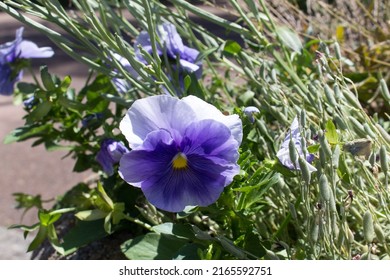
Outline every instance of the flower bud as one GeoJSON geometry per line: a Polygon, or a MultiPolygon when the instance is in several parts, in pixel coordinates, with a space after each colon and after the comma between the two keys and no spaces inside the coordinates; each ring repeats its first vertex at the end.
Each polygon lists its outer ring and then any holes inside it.
{"type": "Polygon", "coordinates": [[[388,158],[385,146],[383,144],[380,148],[380,158],[381,168],[384,173],[386,173],[388,170],[388,158]]]}
{"type": "Polygon", "coordinates": [[[328,180],[325,174],[322,174],[320,177],[319,184],[320,194],[323,200],[325,201],[329,201],[330,199],[330,191],[329,187],[328,180]]]}
{"type": "Polygon", "coordinates": [[[372,217],[371,213],[368,211],[366,211],[363,217],[363,232],[365,239],[367,243],[371,243],[373,240],[375,236],[375,234],[372,217]]]}

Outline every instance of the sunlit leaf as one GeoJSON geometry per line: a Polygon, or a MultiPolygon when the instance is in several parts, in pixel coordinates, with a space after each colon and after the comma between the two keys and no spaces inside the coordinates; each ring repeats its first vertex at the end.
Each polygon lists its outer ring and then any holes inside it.
{"type": "Polygon", "coordinates": [[[303,47],[300,39],[297,33],[296,33],[292,30],[284,26],[280,26],[276,28],[276,32],[284,44],[293,50],[298,53],[301,53],[303,47]]]}
{"type": "Polygon", "coordinates": [[[187,242],[183,239],[170,235],[161,234],[153,233],[148,233],[148,234],[131,239],[125,242],[121,246],[122,251],[129,259],[136,260],[170,260],[177,256],[178,252],[187,242]]]}

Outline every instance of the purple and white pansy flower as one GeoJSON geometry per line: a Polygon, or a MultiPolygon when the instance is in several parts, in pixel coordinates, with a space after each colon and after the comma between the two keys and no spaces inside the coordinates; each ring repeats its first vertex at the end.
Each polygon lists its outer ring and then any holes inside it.
{"type": "Polygon", "coordinates": [[[243,113],[244,111],[244,113],[252,124],[253,123],[255,122],[255,116],[260,113],[259,109],[257,107],[251,106],[247,106],[249,107],[245,107],[243,113]]]}
{"type": "MultiPolygon", "coordinates": [[[[160,56],[167,55],[168,59],[172,60],[172,66],[176,65],[176,60],[178,60],[180,65],[179,71],[184,71],[190,73],[195,72],[198,78],[199,78],[201,74],[201,64],[197,60],[199,54],[198,50],[185,46],[183,42],[174,25],[170,23],[164,23],[157,26],[156,32],[160,42],[161,43],[156,45],[157,51],[160,56]]],[[[136,40],[134,46],[136,57],[140,62],[147,63],[143,56],[139,47],[141,46],[143,50],[151,54],[152,54],[152,46],[150,36],[147,31],[141,31],[136,40]]]]}
{"type": "Polygon", "coordinates": [[[110,138],[103,140],[99,151],[96,156],[96,159],[101,166],[103,170],[106,174],[111,176],[114,172],[114,164],[118,164],[120,160],[123,155],[129,152],[129,151],[122,143],[110,138]]]}
{"type": "MultiPolygon", "coordinates": [[[[174,25],[170,23],[164,23],[157,26],[156,31],[158,38],[158,42],[156,46],[158,55],[162,57],[166,56],[170,65],[169,66],[173,71],[177,72],[179,79],[185,79],[184,78],[184,74],[194,73],[198,80],[201,76],[202,72],[202,66],[201,62],[197,60],[199,55],[199,51],[193,48],[191,48],[183,44],[183,42],[174,25]]],[[[134,44],[135,58],[138,61],[146,65],[147,62],[142,53],[141,49],[151,55],[153,49],[149,33],[146,31],[141,31],[137,37],[134,44]]],[[[131,65],[128,60],[115,53],[114,57],[134,78],[138,78],[139,76],[136,70],[131,65]]],[[[120,78],[116,78],[112,81],[120,93],[126,92],[130,86],[126,80],[120,78]]],[[[185,84],[180,80],[179,85],[185,84]]]]}
{"type": "Polygon", "coordinates": [[[166,211],[175,212],[181,211],[187,206],[208,206],[217,200],[225,187],[233,181],[233,177],[239,173],[240,168],[237,162],[239,156],[238,149],[242,140],[242,123],[237,115],[224,115],[217,108],[194,96],[188,96],[180,99],[166,95],[157,95],[135,101],[120,124],[120,129],[126,138],[132,150],[121,157],[119,170],[120,176],[131,185],[141,188],[147,200],[158,208],[166,211]]]}
{"type": "Polygon", "coordinates": [[[15,83],[19,81],[23,75],[20,62],[25,59],[36,58],[46,58],[50,57],[54,55],[54,51],[49,47],[39,47],[34,43],[27,40],[23,40],[22,36],[24,28],[22,27],[16,30],[16,37],[14,41],[9,42],[0,45],[0,95],[11,95],[14,91],[14,87],[15,83]]]}
{"type": "Polygon", "coordinates": [[[289,143],[292,141],[294,145],[295,150],[298,156],[303,158],[306,160],[309,171],[310,172],[318,170],[313,166],[311,164],[314,159],[314,155],[309,153],[306,149],[303,151],[302,145],[302,141],[304,141],[302,138],[299,125],[298,119],[299,118],[295,117],[290,127],[290,131],[287,134],[278,152],[277,151],[277,156],[282,165],[290,169],[294,169],[299,170],[301,169],[299,165],[298,160],[295,162],[292,161],[290,155],[289,143]]]}

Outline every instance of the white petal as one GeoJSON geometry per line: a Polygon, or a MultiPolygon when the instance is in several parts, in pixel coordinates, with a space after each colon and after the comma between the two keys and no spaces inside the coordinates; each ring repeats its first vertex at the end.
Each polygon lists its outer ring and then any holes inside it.
{"type": "Polygon", "coordinates": [[[50,47],[43,47],[39,48],[36,44],[30,41],[24,41],[26,40],[22,41],[18,47],[17,52],[18,53],[20,53],[20,57],[23,58],[45,58],[52,57],[54,54],[54,50],[50,47]]]}
{"type": "Polygon", "coordinates": [[[241,120],[237,114],[226,116],[214,106],[204,101],[197,97],[193,96],[187,96],[182,99],[182,101],[189,105],[195,113],[197,120],[210,119],[220,122],[226,125],[230,129],[233,136],[240,146],[242,139],[242,124],[241,120]]]}
{"type": "Polygon", "coordinates": [[[299,125],[297,116],[296,116],[293,121],[290,127],[291,132],[292,131],[299,130],[299,125]]]}
{"type": "Polygon", "coordinates": [[[165,129],[171,133],[172,137],[179,135],[183,135],[186,127],[196,119],[196,115],[190,106],[177,98],[166,95],[158,95],[136,100],[130,108],[120,124],[120,129],[126,138],[131,148],[134,149],[141,145],[150,132],[161,129],[165,129]]]}
{"type": "Polygon", "coordinates": [[[180,59],[180,64],[183,69],[187,72],[190,73],[195,72],[200,68],[199,65],[192,63],[182,59],[180,59]]]}

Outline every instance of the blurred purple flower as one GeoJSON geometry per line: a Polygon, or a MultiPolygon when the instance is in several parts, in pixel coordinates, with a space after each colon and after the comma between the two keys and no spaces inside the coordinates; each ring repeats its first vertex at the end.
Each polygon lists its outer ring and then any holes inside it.
{"type": "MultiPolygon", "coordinates": [[[[190,48],[184,45],[183,42],[174,25],[170,23],[163,23],[162,25],[158,25],[156,32],[159,39],[161,45],[157,45],[157,51],[160,56],[167,55],[168,59],[172,61],[172,66],[175,67],[177,58],[179,61],[180,67],[179,71],[183,71],[189,73],[196,73],[196,76],[199,78],[201,74],[201,64],[198,62],[196,62],[199,53],[196,49],[190,48]]],[[[149,34],[145,31],[142,31],[136,39],[134,46],[136,57],[140,62],[147,63],[143,56],[139,47],[140,46],[148,53],[152,54],[152,47],[149,34]]]]}
{"type": "Polygon", "coordinates": [[[112,175],[114,170],[113,168],[114,164],[118,163],[123,155],[129,152],[129,150],[120,142],[116,141],[112,139],[106,139],[102,141],[100,149],[96,156],[96,159],[98,162],[102,167],[103,171],[107,174],[111,176],[112,175]]]}
{"type": "MultiPolygon", "coordinates": [[[[170,23],[163,23],[162,25],[158,25],[156,32],[160,43],[156,46],[158,55],[162,56],[166,55],[170,63],[170,67],[175,71],[178,71],[179,84],[183,86],[184,84],[183,80],[186,74],[193,73],[199,79],[202,74],[202,64],[197,59],[199,54],[198,50],[185,46],[174,25],[170,23]],[[177,69],[177,63],[179,63],[179,69],[177,69]]],[[[144,64],[148,64],[143,56],[140,47],[149,54],[152,54],[152,47],[149,34],[145,31],[142,31],[137,37],[134,46],[136,60],[144,64]]],[[[128,60],[114,53],[114,56],[121,64],[134,78],[138,78],[138,74],[130,64],[128,60]]],[[[128,91],[129,85],[124,79],[116,78],[112,81],[120,93],[128,91]]]]}
{"type": "Polygon", "coordinates": [[[11,95],[14,90],[14,84],[22,78],[22,63],[23,59],[38,58],[45,58],[53,56],[54,53],[51,47],[44,47],[40,48],[33,42],[22,39],[22,35],[24,28],[22,27],[16,30],[16,37],[14,41],[3,44],[0,45],[0,95],[11,95]]]}
{"type": "Polygon", "coordinates": [[[280,149],[277,153],[277,156],[282,165],[290,169],[295,169],[300,170],[300,166],[297,160],[294,164],[290,157],[289,145],[290,139],[293,141],[296,153],[300,157],[305,158],[310,172],[318,170],[313,166],[311,164],[314,159],[314,155],[309,153],[307,150],[303,151],[302,146],[302,137],[300,132],[298,119],[296,116],[290,127],[290,131],[285,138],[280,149]]]}
{"type": "Polygon", "coordinates": [[[172,212],[182,211],[186,206],[206,206],[215,202],[223,191],[224,187],[231,183],[234,177],[240,170],[237,161],[239,156],[238,149],[242,140],[242,123],[237,115],[225,116],[215,107],[194,96],[190,96],[180,99],[166,95],[160,95],[140,99],[134,102],[121,122],[120,129],[127,139],[132,150],[121,158],[119,172],[122,178],[131,185],[141,188],[149,202],[161,209],[172,212]]]}
{"type": "Polygon", "coordinates": [[[99,120],[101,120],[103,118],[104,114],[99,112],[100,113],[95,113],[86,115],[81,121],[82,125],[82,127],[86,128],[91,127],[89,128],[95,129],[99,124],[99,120]]]}
{"type": "Polygon", "coordinates": [[[32,96],[23,101],[23,106],[24,104],[25,108],[29,110],[33,108],[32,107],[37,103],[37,99],[36,101],[35,96],[32,96]]]}
{"type": "MultiPolygon", "coordinates": [[[[132,77],[137,78],[139,77],[139,75],[135,69],[134,69],[126,58],[122,57],[118,54],[114,53],[113,56],[121,65],[132,77]]],[[[118,92],[122,94],[126,93],[131,88],[131,84],[128,80],[116,77],[112,79],[112,81],[118,92]]],[[[118,72],[117,70],[114,72],[118,72]]]]}
{"type": "Polygon", "coordinates": [[[254,123],[255,119],[254,116],[259,113],[260,113],[259,109],[253,106],[247,106],[249,107],[245,107],[244,112],[244,113],[248,118],[251,123],[254,123]]]}

